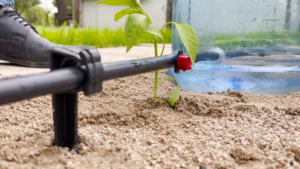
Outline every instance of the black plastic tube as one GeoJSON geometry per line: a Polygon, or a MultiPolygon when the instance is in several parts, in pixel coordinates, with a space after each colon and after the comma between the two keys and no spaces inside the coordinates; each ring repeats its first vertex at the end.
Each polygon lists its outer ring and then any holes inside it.
{"type": "Polygon", "coordinates": [[[163,56],[160,57],[144,59],[129,61],[118,62],[110,63],[103,64],[104,71],[104,75],[103,79],[104,81],[127,76],[143,73],[169,68],[174,67],[175,62],[176,60],[177,54],[172,54],[163,56]]]}
{"type": "Polygon", "coordinates": [[[261,56],[261,57],[273,55],[281,55],[285,54],[292,55],[298,55],[300,54],[300,50],[298,49],[293,49],[275,48],[265,48],[259,49],[260,48],[256,49],[247,49],[239,50],[225,51],[225,54],[226,58],[230,58],[246,56],[261,56]]]}
{"type": "MultiPolygon", "coordinates": [[[[69,91],[83,87],[86,83],[87,75],[84,67],[74,67],[72,68],[67,68],[51,72],[8,79],[0,80],[0,105],[2,105],[36,97],[48,94],[54,94],[69,91]]],[[[103,74],[103,81],[149,72],[173,67],[175,63],[177,55],[176,53],[154,58],[110,63],[103,64],[104,71],[103,74]]],[[[264,56],[273,53],[282,53],[287,52],[291,54],[300,54],[298,49],[293,50],[279,49],[266,49],[262,50],[258,49],[244,51],[243,50],[227,51],[225,53],[226,57],[233,57],[251,55],[259,55],[264,56]]],[[[200,52],[197,56],[197,60],[200,60],[204,58],[211,58],[212,61],[218,59],[220,53],[214,52],[200,52]]],[[[101,62],[96,64],[102,64],[101,62]]]]}
{"type": "MultiPolygon", "coordinates": [[[[255,49],[244,49],[236,50],[224,51],[224,56],[225,54],[226,58],[232,58],[246,56],[261,56],[261,57],[273,55],[280,55],[284,54],[293,55],[300,55],[300,50],[296,48],[296,49],[275,48],[274,48],[259,48],[255,49]]],[[[219,59],[220,55],[218,52],[212,51],[206,51],[202,52],[199,52],[197,53],[196,62],[203,61],[214,61],[219,59]]]]}
{"type": "MultiPolygon", "coordinates": [[[[66,68],[59,70],[51,72],[32,75],[1,80],[0,81],[0,105],[7,104],[48,94],[55,94],[69,91],[83,87],[86,83],[87,76],[86,71],[84,67],[75,67],[71,68],[66,68]]],[[[124,77],[168,68],[173,67],[177,58],[177,54],[173,54],[164,56],[153,58],[120,62],[102,64],[102,63],[95,63],[103,65],[104,70],[103,74],[104,76],[102,80],[103,81],[124,77]]]]}
{"type": "Polygon", "coordinates": [[[59,93],[76,89],[84,85],[85,83],[86,73],[84,69],[80,68],[68,68],[60,70],[51,72],[14,78],[6,79],[0,81],[0,105],[11,103],[44,95],[48,94],[52,94],[59,93]]]}
{"type": "Polygon", "coordinates": [[[214,61],[219,59],[220,55],[218,52],[210,51],[206,51],[202,52],[198,52],[197,55],[195,62],[202,61],[214,61]]]}

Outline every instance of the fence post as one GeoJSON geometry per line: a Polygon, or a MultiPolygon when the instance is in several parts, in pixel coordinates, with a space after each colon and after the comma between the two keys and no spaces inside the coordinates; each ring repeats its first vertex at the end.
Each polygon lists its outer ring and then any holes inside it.
{"type": "Polygon", "coordinates": [[[288,30],[290,29],[290,24],[291,20],[290,22],[291,18],[291,0],[287,0],[286,2],[287,4],[286,5],[286,9],[285,24],[285,29],[288,30]]]}
{"type": "Polygon", "coordinates": [[[67,2],[67,0],[56,0],[57,10],[58,8],[57,18],[56,16],[58,26],[62,25],[66,20],[67,22],[68,17],[67,2]]]}
{"type": "Polygon", "coordinates": [[[82,20],[81,21],[82,17],[82,0],[73,0],[73,18],[78,24],[79,25],[80,25],[82,20]]]}
{"type": "MultiPolygon", "coordinates": [[[[171,22],[172,22],[173,18],[173,0],[167,0],[167,14],[166,23],[171,22]]],[[[172,29],[172,25],[170,25],[172,24],[168,25],[168,28],[172,29]]]]}

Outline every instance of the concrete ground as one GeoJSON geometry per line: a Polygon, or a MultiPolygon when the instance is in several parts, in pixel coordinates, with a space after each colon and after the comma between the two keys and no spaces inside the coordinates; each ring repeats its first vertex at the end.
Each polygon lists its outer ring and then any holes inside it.
{"type": "MultiPolygon", "coordinates": [[[[152,44],[141,44],[140,46],[136,46],[132,48],[130,52],[126,54],[126,47],[119,47],[113,48],[115,47],[107,48],[100,48],[99,51],[102,57],[102,62],[104,63],[121,61],[128,60],[141,59],[143,58],[154,57],[154,48],[152,44]]],[[[47,69],[30,68],[18,66],[8,63],[9,62],[0,61],[0,77],[18,76],[38,73],[50,71],[47,69]]],[[[165,50],[164,54],[170,54],[172,51],[171,44],[167,44],[165,50]]],[[[162,45],[160,43],[159,48],[159,54],[162,48],[162,45]]]]}

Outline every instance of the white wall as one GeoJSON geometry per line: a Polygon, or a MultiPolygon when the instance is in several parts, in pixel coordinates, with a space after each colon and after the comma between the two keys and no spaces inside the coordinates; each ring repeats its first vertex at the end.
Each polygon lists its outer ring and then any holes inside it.
{"type": "MultiPolygon", "coordinates": [[[[113,6],[101,5],[97,5],[94,3],[101,1],[99,0],[83,0],[83,17],[82,15],[83,20],[82,21],[84,26],[87,26],[103,28],[109,28],[113,29],[123,27],[125,24],[127,17],[127,16],[121,19],[117,22],[114,21],[114,15],[121,10],[126,8],[128,7],[113,6]]],[[[160,28],[161,27],[166,23],[167,1],[168,0],[141,0],[141,3],[145,10],[148,13],[154,24],[156,26],[160,28]]]]}

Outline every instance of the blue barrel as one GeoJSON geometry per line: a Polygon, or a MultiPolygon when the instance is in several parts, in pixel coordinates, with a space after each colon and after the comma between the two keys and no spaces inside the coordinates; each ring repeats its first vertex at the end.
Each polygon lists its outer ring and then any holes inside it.
{"type": "MultiPolygon", "coordinates": [[[[199,43],[197,62],[191,71],[182,72],[175,74],[171,68],[169,74],[178,79],[181,88],[197,92],[223,92],[229,89],[251,93],[276,95],[292,93],[300,91],[300,34],[299,30],[300,10],[300,5],[297,1],[275,0],[253,0],[249,1],[231,0],[174,0],[174,8],[173,21],[188,24],[194,28],[197,34],[199,43]],[[212,58],[210,53],[218,53],[218,58],[212,58]]],[[[172,48],[174,53],[182,50],[187,54],[185,49],[180,39],[175,27],[173,27],[173,33],[172,48]]]]}

